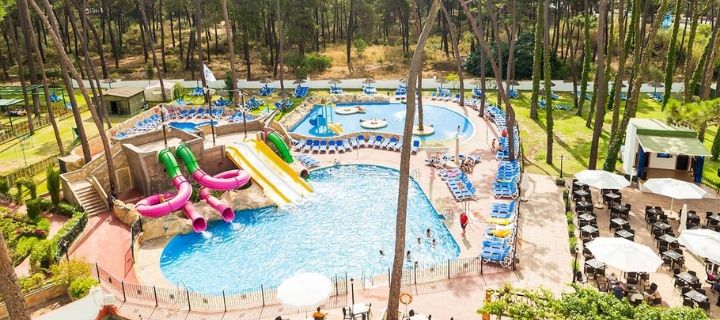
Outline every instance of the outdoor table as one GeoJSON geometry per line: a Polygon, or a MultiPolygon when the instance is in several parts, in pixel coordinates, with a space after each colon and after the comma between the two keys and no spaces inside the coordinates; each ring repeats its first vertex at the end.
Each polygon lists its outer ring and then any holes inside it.
{"type": "Polygon", "coordinates": [[[605,268],[605,264],[602,262],[596,259],[591,259],[586,261],[585,260],[585,265],[590,267],[596,270],[605,268]]]}
{"type": "Polygon", "coordinates": [[[576,182],[573,182],[574,187],[578,189],[583,189],[586,184],[583,183],[578,181],[574,181],[576,182]]]}
{"type": "Polygon", "coordinates": [[[708,297],[705,295],[695,290],[690,290],[689,292],[685,293],[685,296],[691,299],[697,303],[700,303],[708,300],[708,297]]]}
{"type": "Polygon", "coordinates": [[[583,199],[577,202],[576,203],[576,211],[580,210],[585,211],[590,210],[588,211],[592,211],[593,205],[592,203],[587,201],[583,198],[583,199]]]}
{"type": "Polygon", "coordinates": [[[664,234],[658,238],[661,241],[658,243],[658,247],[661,242],[665,242],[669,244],[674,243],[677,241],[677,238],[669,234],[664,234]]]}
{"type": "Polygon", "coordinates": [[[621,228],[623,225],[628,224],[628,221],[624,219],[620,218],[614,218],[610,220],[612,223],[616,224],[618,228],[621,228]]]}
{"type": "Polygon", "coordinates": [[[662,222],[655,222],[657,223],[653,224],[651,231],[655,229],[664,230],[670,229],[672,227],[666,223],[662,222]]]}
{"type": "Polygon", "coordinates": [[[596,217],[590,214],[589,214],[586,213],[579,216],[578,217],[580,221],[589,222],[595,221],[596,219],[596,217]]]}
{"type": "Polygon", "coordinates": [[[632,305],[638,305],[644,300],[644,296],[640,293],[634,293],[629,296],[629,299],[632,305]]]}
{"type": "Polygon", "coordinates": [[[356,315],[367,314],[370,312],[370,306],[369,304],[361,303],[355,303],[354,305],[347,307],[350,309],[350,313],[354,316],[356,315]]]}
{"type": "Polygon", "coordinates": [[[720,214],[715,214],[710,216],[709,215],[708,220],[713,220],[719,223],[720,223],[720,214]]]}
{"type": "MultiPolygon", "coordinates": [[[[687,272],[684,272],[677,275],[675,276],[679,279],[684,282],[688,284],[698,283],[699,279],[695,276],[687,272]]],[[[673,251],[667,251],[670,252],[675,252],[673,251]]]]}
{"type": "MultiPolygon", "coordinates": [[[[683,255],[673,250],[668,250],[664,252],[663,251],[662,255],[667,257],[671,259],[672,262],[671,269],[674,264],[675,264],[677,260],[681,259],[683,256],[683,255]]],[[[684,273],[690,276],[693,276],[688,273],[684,273]]],[[[677,276],[680,277],[680,274],[677,276]]]]}
{"type": "Polygon", "coordinates": [[[592,234],[598,232],[598,228],[592,225],[586,225],[582,227],[579,229],[583,232],[586,232],[592,234]]]}
{"type": "Polygon", "coordinates": [[[590,195],[587,191],[583,190],[577,190],[572,193],[574,194],[576,198],[584,198],[590,195]]]}
{"type": "Polygon", "coordinates": [[[615,236],[618,237],[624,238],[631,241],[634,241],[634,234],[633,234],[626,230],[622,229],[615,232],[615,236]]]}
{"type": "Polygon", "coordinates": [[[610,205],[615,203],[619,201],[621,199],[621,195],[618,194],[613,192],[611,192],[603,195],[603,200],[610,205]]]}
{"type": "Polygon", "coordinates": [[[645,210],[646,214],[657,215],[661,214],[663,212],[659,212],[657,209],[653,208],[650,208],[645,210]]]}

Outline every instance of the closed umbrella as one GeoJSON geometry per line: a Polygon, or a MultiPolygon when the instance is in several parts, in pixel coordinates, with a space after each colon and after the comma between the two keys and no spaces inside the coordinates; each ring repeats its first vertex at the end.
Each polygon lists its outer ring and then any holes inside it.
{"type": "Polygon", "coordinates": [[[291,277],[286,279],[278,286],[277,293],[277,298],[285,304],[296,307],[308,307],[316,305],[325,299],[330,295],[332,288],[332,283],[330,279],[323,275],[318,273],[311,272],[309,273],[298,273],[291,277]]]}
{"type": "Polygon", "coordinates": [[[584,170],[574,175],[580,183],[586,184],[592,187],[600,189],[621,189],[630,185],[630,182],[625,177],[611,172],[600,170],[584,170]]]}
{"type": "Polygon", "coordinates": [[[600,237],[587,244],[587,249],[591,251],[596,259],[606,264],[619,269],[624,272],[656,272],[657,268],[663,263],[662,259],[649,247],[621,238],[600,237]]]}
{"type": "Polygon", "coordinates": [[[707,229],[694,229],[690,230],[686,230],[682,231],[678,239],[679,244],[683,245],[689,251],[698,256],[714,261],[720,261],[720,237],[720,233],[718,232],[707,229]]]}
{"type": "Polygon", "coordinates": [[[683,206],[681,210],[680,219],[679,231],[681,232],[687,229],[688,205],[687,207],[687,204],[683,204],[683,206]]]}
{"type": "Polygon", "coordinates": [[[675,199],[702,199],[706,193],[706,191],[694,184],[688,182],[670,178],[654,178],[646,181],[642,186],[646,191],[672,198],[671,199],[671,210],[672,212],[673,204],[675,199]]]}

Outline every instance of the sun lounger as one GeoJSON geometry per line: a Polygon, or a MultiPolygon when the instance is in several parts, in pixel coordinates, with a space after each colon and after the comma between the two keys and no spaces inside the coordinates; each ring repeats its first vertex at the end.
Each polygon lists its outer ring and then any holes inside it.
{"type": "Polygon", "coordinates": [[[368,144],[367,140],[366,140],[364,135],[359,135],[357,136],[358,146],[361,147],[367,147],[368,145],[368,144]]]}
{"type": "Polygon", "coordinates": [[[381,135],[377,135],[374,141],[372,142],[371,146],[374,148],[379,148],[381,145],[384,139],[381,135]]]}
{"type": "Polygon", "coordinates": [[[302,149],[305,145],[307,141],[303,139],[298,141],[293,145],[293,149],[294,151],[298,151],[302,149]]]}
{"type": "Polygon", "coordinates": [[[418,140],[414,140],[412,141],[411,152],[413,154],[417,154],[417,153],[419,150],[420,145],[420,141],[418,140]]]}
{"type": "Polygon", "coordinates": [[[313,142],[312,153],[320,153],[321,147],[321,142],[318,140],[316,140],[313,142]]]}
{"type": "Polygon", "coordinates": [[[330,140],[328,143],[327,150],[328,153],[335,153],[336,149],[335,142],[334,140],[330,140]]]}
{"type": "Polygon", "coordinates": [[[343,153],[347,150],[348,146],[347,144],[346,146],[345,140],[341,140],[336,140],[336,149],[338,153],[342,152],[343,153]]]}
{"type": "Polygon", "coordinates": [[[302,151],[305,152],[309,152],[313,150],[316,141],[318,140],[308,140],[304,146],[303,145],[302,151]]]}
{"type": "Polygon", "coordinates": [[[348,141],[351,147],[354,149],[359,147],[357,137],[353,137],[353,138],[348,139],[348,141]]]}
{"type": "Polygon", "coordinates": [[[326,140],[322,140],[321,142],[320,140],[319,151],[320,153],[324,153],[328,151],[328,141],[326,140]]]}

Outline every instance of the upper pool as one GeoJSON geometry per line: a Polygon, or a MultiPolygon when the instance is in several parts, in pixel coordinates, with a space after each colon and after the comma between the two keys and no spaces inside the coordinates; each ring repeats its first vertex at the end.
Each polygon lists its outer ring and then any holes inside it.
{"type": "MultiPolygon", "coordinates": [[[[338,107],[361,106],[366,112],[346,115],[337,114],[332,106],[315,106],[311,112],[290,131],[306,136],[325,137],[336,135],[335,134],[312,125],[310,120],[319,115],[324,115],[328,118],[328,122],[342,123],[343,133],[373,131],[400,135],[403,131],[406,112],[406,104],[394,103],[384,104],[338,104],[338,107]],[[388,125],[382,129],[370,130],[360,127],[360,122],[365,119],[373,119],[384,119],[388,125]]],[[[429,144],[437,144],[453,140],[459,128],[460,139],[464,139],[472,136],[474,132],[474,125],[464,116],[446,108],[430,105],[424,105],[424,124],[433,126],[435,130],[434,134],[417,138],[429,144]]],[[[415,124],[419,123],[416,114],[415,124]]]]}
{"type": "MultiPolygon", "coordinates": [[[[213,222],[204,235],[195,233],[175,236],[162,252],[160,267],[166,279],[175,284],[204,293],[219,293],[223,290],[259,289],[260,285],[273,286],[300,271],[318,272],[333,278],[335,274],[352,276],[386,274],[391,266],[394,245],[396,206],[399,175],[397,170],[376,166],[350,165],[321,169],[310,172],[315,193],[300,203],[279,208],[272,207],[237,212],[234,223],[213,222]],[[380,256],[380,250],[386,253],[380,256]]],[[[407,250],[411,250],[411,262],[433,263],[458,258],[460,249],[437,212],[416,182],[411,181],[407,217],[407,250]],[[428,227],[436,243],[435,247],[424,235],[428,227]],[[416,242],[421,236],[421,243],[416,242]]]]}
{"type": "Polygon", "coordinates": [[[184,131],[194,133],[198,127],[209,125],[210,125],[211,121],[212,121],[215,126],[218,123],[214,120],[210,120],[208,121],[201,122],[183,121],[174,121],[169,123],[168,125],[173,128],[179,129],[184,131]]]}

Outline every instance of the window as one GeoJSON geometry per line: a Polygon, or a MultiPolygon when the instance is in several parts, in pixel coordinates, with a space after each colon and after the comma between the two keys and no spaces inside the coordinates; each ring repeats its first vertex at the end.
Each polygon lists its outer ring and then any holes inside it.
{"type": "Polygon", "coordinates": [[[656,157],[659,158],[669,159],[672,158],[672,155],[667,153],[658,153],[656,157]]]}

